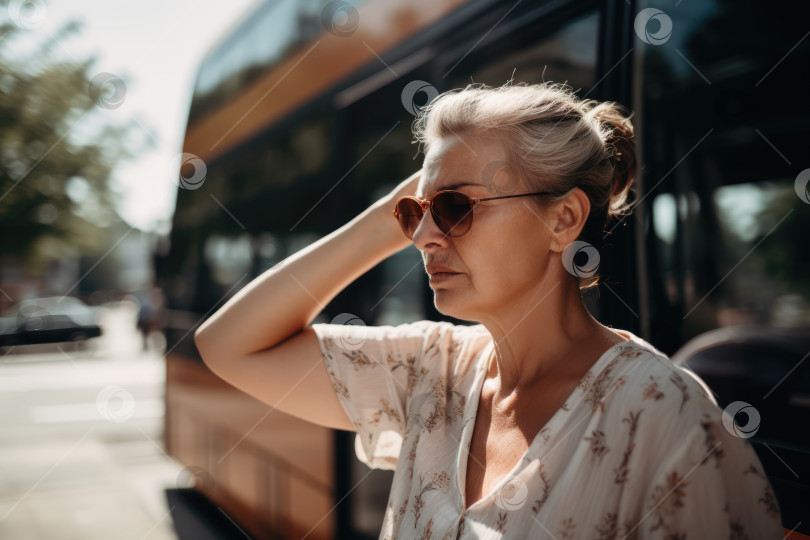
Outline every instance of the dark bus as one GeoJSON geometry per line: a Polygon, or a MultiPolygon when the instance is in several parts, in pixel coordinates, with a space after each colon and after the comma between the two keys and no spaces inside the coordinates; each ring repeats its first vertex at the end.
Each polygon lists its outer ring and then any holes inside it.
{"type": "MultiPolygon", "coordinates": [[[[807,149],[808,108],[789,104],[802,93],[799,79],[810,64],[810,40],[799,10],[770,11],[764,2],[566,1],[361,0],[349,2],[279,0],[261,3],[214,46],[200,64],[188,116],[170,245],[157,273],[170,313],[167,325],[166,445],[169,453],[186,466],[195,486],[169,492],[178,531],[233,531],[255,538],[377,538],[393,472],[369,469],[355,457],[355,434],[313,425],[272,409],[222,381],[206,368],[194,347],[193,332],[201,322],[252,279],[290,255],[345,224],[422,165],[409,129],[416,113],[435,94],[475,82],[498,87],[514,76],[515,82],[566,82],[582,97],[620,102],[633,110],[640,164],[632,197],[633,215],[608,227],[600,249],[603,284],[584,293],[589,311],[605,325],[631,330],[704,378],[722,408],[739,401],[752,407],[735,422],[758,428],[749,439],[768,473],[783,514],[783,526],[795,539],[810,532],[810,434],[810,250],[805,248],[810,226],[807,149]]],[[[436,312],[418,251],[412,245],[372,269],[325,306],[315,322],[327,322],[348,313],[369,325],[397,324],[425,319],[465,324],[436,312]]]]}

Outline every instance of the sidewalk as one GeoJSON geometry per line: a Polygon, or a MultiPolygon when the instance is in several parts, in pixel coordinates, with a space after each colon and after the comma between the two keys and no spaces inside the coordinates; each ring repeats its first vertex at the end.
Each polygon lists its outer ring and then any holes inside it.
{"type": "Polygon", "coordinates": [[[176,487],[182,466],[164,454],[162,447],[164,370],[162,356],[156,351],[143,353],[137,350],[137,336],[129,325],[128,313],[111,314],[109,331],[90,353],[81,353],[54,346],[54,351],[19,355],[15,349],[0,360],[0,538],[86,540],[129,539],[176,540],[163,490],[167,487],[176,487]]]}

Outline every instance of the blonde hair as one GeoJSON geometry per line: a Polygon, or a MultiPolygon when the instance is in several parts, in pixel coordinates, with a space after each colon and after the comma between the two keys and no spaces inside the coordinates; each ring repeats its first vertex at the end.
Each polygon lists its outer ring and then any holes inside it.
{"type": "MultiPolygon", "coordinates": [[[[634,131],[627,109],[617,103],[582,100],[566,85],[555,83],[532,84],[520,83],[513,85],[511,79],[503,86],[494,88],[478,83],[443,93],[430,102],[414,120],[412,130],[417,142],[424,144],[424,154],[440,138],[466,134],[494,136],[502,142],[507,162],[496,168],[507,168],[521,185],[511,187],[516,194],[518,187],[531,191],[554,191],[555,197],[531,197],[539,206],[557,203],[575,188],[580,188],[589,198],[591,205],[590,215],[578,239],[593,244],[611,219],[628,214],[632,206],[627,199],[636,170],[636,155],[633,143],[634,131]]],[[[598,284],[599,274],[578,279],[581,290],[598,284]]]]}

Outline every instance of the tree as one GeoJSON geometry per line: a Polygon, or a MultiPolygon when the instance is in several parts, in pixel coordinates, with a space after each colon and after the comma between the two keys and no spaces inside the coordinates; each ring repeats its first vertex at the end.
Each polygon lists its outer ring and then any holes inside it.
{"type": "MultiPolygon", "coordinates": [[[[12,56],[11,46],[21,33],[32,32],[34,13],[13,13],[15,7],[6,0],[0,0],[0,16],[7,14],[8,18],[0,25],[0,228],[2,239],[0,255],[17,259],[24,268],[33,274],[40,274],[49,260],[63,250],[77,256],[98,250],[106,240],[102,228],[110,222],[120,220],[114,211],[117,194],[111,190],[108,181],[112,170],[119,161],[132,157],[135,150],[125,142],[133,125],[115,126],[101,123],[94,117],[121,104],[126,91],[123,79],[107,73],[91,75],[95,57],[76,63],[54,59],[53,51],[66,37],[81,30],[75,21],[65,25],[54,35],[46,38],[30,56],[22,58],[12,56]],[[88,136],[85,127],[98,125],[97,134],[88,136]]],[[[16,8],[22,11],[27,5],[16,1],[16,8]]]]}

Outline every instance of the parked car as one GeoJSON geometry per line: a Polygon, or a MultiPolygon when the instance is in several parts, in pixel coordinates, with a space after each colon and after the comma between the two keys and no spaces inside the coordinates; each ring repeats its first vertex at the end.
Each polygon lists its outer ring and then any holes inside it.
{"type": "Polygon", "coordinates": [[[0,346],[10,346],[46,343],[73,342],[76,348],[84,348],[87,339],[100,336],[99,318],[103,308],[89,306],[76,297],[47,297],[43,298],[25,300],[9,308],[0,318],[0,346]]]}

